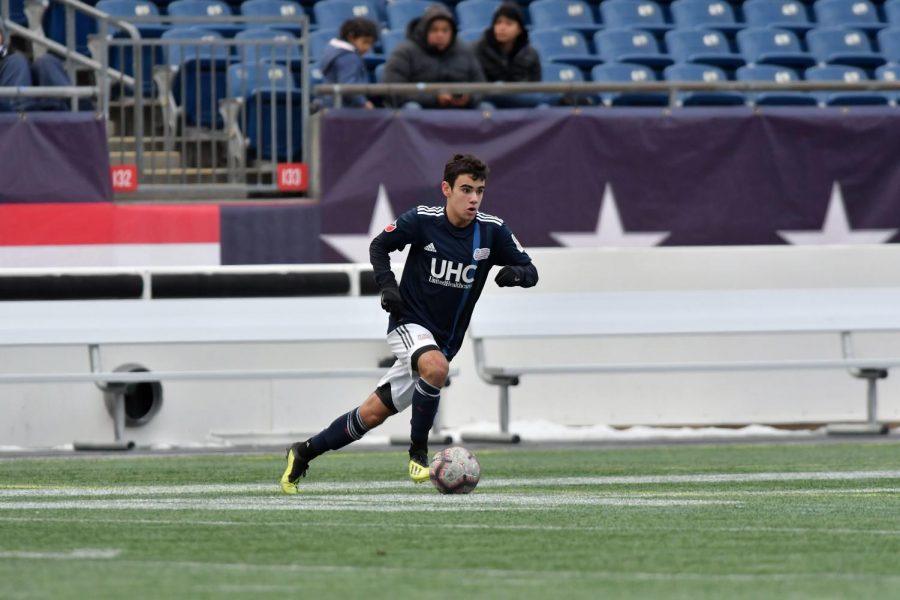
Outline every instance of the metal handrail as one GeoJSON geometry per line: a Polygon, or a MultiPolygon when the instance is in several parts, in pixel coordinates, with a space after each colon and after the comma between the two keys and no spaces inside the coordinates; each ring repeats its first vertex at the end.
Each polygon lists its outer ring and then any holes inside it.
{"type": "Polygon", "coordinates": [[[98,86],[31,86],[27,87],[0,87],[0,97],[7,98],[11,97],[44,98],[94,98],[99,96],[100,90],[98,86]]]}

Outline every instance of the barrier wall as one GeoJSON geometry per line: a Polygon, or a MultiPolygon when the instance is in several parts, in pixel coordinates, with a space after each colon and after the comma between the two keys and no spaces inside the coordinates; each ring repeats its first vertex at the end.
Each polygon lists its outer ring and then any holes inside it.
{"type": "MultiPolygon", "coordinates": [[[[511,392],[511,421],[540,419],[568,425],[681,425],[823,423],[865,419],[865,383],[838,371],[818,371],[696,374],[527,376],[511,392]]],[[[541,273],[540,286],[531,290],[502,289],[487,285],[486,295],[591,290],[709,289],[900,286],[900,244],[868,247],[782,247],[537,250],[532,253],[541,273]]],[[[359,403],[376,383],[359,379],[255,382],[165,382],[163,409],[144,427],[126,429],[127,437],[141,444],[186,444],[245,439],[277,443],[311,434],[331,422],[335,415],[359,403]]],[[[54,446],[75,441],[111,441],[113,427],[99,391],[90,384],[14,385],[0,387],[0,446],[54,446]]],[[[206,346],[172,349],[160,347],[112,347],[103,350],[103,365],[109,369],[134,361],[156,370],[242,368],[285,368],[358,364],[372,366],[389,354],[385,344],[367,344],[352,348],[334,345],[299,346],[284,344],[229,347],[206,346]]],[[[687,360],[697,357],[741,358],[804,355],[840,356],[835,337],[799,336],[790,338],[759,335],[739,340],[729,337],[707,337],[543,344],[541,352],[568,353],[591,352],[616,362],[656,359],[687,360]]],[[[446,426],[463,429],[478,422],[497,422],[497,389],[482,382],[476,375],[468,341],[452,365],[461,371],[443,395],[442,414],[446,426]]],[[[3,370],[20,371],[50,363],[60,370],[85,371],[88,365],[86,348],[53,350],[20,349],[0,351],[3,370]]],[[[880,383],[879,417],[886,422],[900,422],[900,387],[895,374],[880,383]]],[[[857,338],[857,351],[862,355],[896,354],[900,339],[871,335],[857,338]]],[[[375,435],[404,435],[409,417],[401,415],[388,421],[375,435]]],[[[532,349],[508,348],[503,351],[514,361],[533,360],[532,349]]]]}

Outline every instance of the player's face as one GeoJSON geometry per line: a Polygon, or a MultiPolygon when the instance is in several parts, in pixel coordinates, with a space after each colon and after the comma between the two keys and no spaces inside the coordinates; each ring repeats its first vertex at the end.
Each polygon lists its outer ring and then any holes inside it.
{"type": "Polygon", "coordinates": [[[485,186],[485,180],[475,180],[469,175],[462,175],[458,176],[452,189],[447,181],[442,182],[442,191],[447,200],[447,217],[455,227],[465,227],[475,219],[483,197],[485,186]]]}

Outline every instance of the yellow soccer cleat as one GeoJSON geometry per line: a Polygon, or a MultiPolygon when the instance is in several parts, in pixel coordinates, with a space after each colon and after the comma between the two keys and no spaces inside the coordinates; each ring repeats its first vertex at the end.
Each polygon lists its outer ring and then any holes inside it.
{"type": "Polygon", "coordinates": [[[308,466],[308,462],[300,458],[299,452],[302,442],[297,442],[287,449],[286,456],[287,466],[280,480],[281,488],[284,494],[293,495],[298,494],[298,482],[301,477],[305,477],[308,466]]]}
{"type": "Polygon", "coordinates": [[[411,454],[408,466],[408,470],[410,478],[416,485],[430,480],[430,473],[427,458],[427,454],[411,454]]]}

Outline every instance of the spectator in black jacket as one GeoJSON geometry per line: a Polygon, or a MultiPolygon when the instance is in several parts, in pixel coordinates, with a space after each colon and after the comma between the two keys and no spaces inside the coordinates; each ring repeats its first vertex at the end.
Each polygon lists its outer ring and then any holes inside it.
{"type": "MultiPolygon", "coordinates": [[[[515,3],[504,3],[497,8],[490,27],[486,29],[482,37],[475,45],[475,51],[484,72],[487,81],[520,82],[540,82],[542,77],[540,58],[537,52],[530,44],[521,9],[515,3]]],[[[492,97],[488,99],[499,106],[511,106],[518,105],[529,106],[534,104],[536,95],[492,97]]]]}
{"type": "MultiPolygon", "coordinates": [[[[455,20],[449,10],[443,5],[437,4],[429,7],[421,18],[411,20],[407,27],[407,38],[393,50],[386,63],[383,83],[399,83],[484,82],[484,73],[471,47],[457,39],[457,28],[455,20]]],[[[478,98],[468,94],[445,94],[436,95],[418,94],[394,98],[395,105],[414,102],[424,108],[466,108],[478,105],[478,98]]]]}

